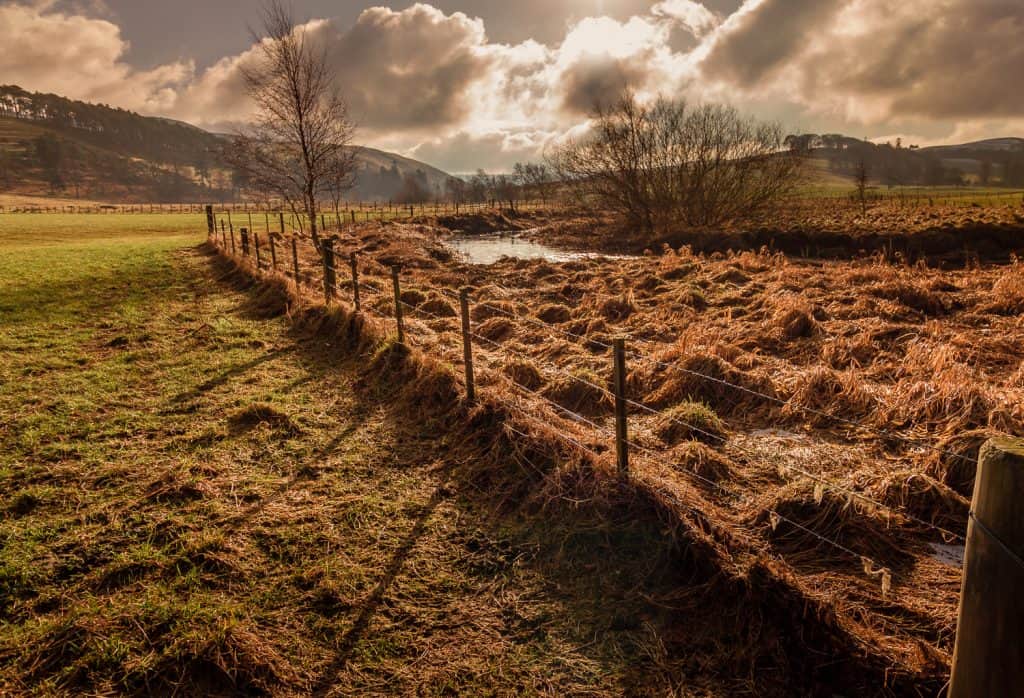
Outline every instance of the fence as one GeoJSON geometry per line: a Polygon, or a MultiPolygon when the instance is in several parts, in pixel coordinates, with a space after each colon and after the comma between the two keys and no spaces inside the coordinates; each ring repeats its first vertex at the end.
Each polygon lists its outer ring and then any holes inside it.
{"type": "MultiPolygon", "coordinates": [[[[385,202],[342,202],[336,209],[332,204],[322,203],[318,206],[318,216],[336,223],[396,219],[423,216],[454,215],[502,209],[508,201],[491,200],[483,202],[440,201],[409,203],[385,202]]],[[[202,214],[210,203],[178,203],[95,204],[85,205],[68,204],[47,206],[30,204],[18,206],[0,206],[0,213],[61,214],[89,215],[120,214],[202,214]]],[[[279,202],[240,202],[216,205],[221,212],[236,214],[268,214],[274,216],[282,213],[288,217],[294,218],[296,214],[279,202]]],[[[528,199],[514,199],[511,204],[517,211],[539,210],[561,207],[552,202],[528,199]]]]}
{"type": "MultiPolygon", "coordinates": [[[[536,410],[537,404],[591,436],[597,435],[612,445],[619,478],[629,479],[636,459],[673,467],[668,453],[632,436],[631,414],[643,413],[664,419],[710,441],[726,443],[727,437],[631,398],[627,391],[629,362],[645,362],[685,373],[718,386],[834,422],[874,432],[878,436],[968,462],[969,458],[921,439],[884,430],[676,365],[669,365],[639,351],[627,351],[627,338],[618,338],[609,344],[571,332],[472,297],[469,290],[440,287],[429,289],[453,302],[458,309],[455,317],[404,300],[402,270],[396,266],[385,266],[371,256],[336,248],[336,238],[325,238],[318,250],[307,237],[284,234],[283,216],[279,216],[281,231],[270,231],[269,220],[263,237],[249,227],[239,230],[240,245],[236,245],[233,222],[216,220],[211,207],[207,209],[208,238],[224,253],[252,266],[257,274],[279,274],[291,280],[298,292],[322,292],[325,305],[346,302],[355,312],[368,314],[394,327],[398,343],[416,344],[424,332],[432,332],[439,340],[427,345],[453,366],[461,368],[466,400],[477,401],[480,389],[476,371],[482,360],[488,369],[500,368],[499,359],[477,351],[484,347],[504,357],[513,356],[501,343],[474,331],[471,310],[475,306],[573,341],[594,342],[611,353],[609,386],[586,380],[550,363],[538,363],[539,372],[580,381],[615,405],[613,426],[606,426],[512,379],[499,370],[492,372],[505,390],[489,392],[487,398],[527,421],[550,426],[536,410]],[[457,321],[459,341],[445,344],[427,323],[435,321],[448,323],[457,321]],[[303,269],[300,260],[313,259],[316,263],[303,269]]],[[[820,505],[826,491],[866,506],[939,535],[946,543],[967,544],[967,536],[918,517],[904,507],[889,504],[798,465],[777,463],[778,470],[796,474],[814,483],[814,500],[820,505]]],[[[772,531],[783,523],[859,563],[865,575],[878,580],[883,597],[892,594],[894,573],[889,567],[774,509],[766,516],[772,531]]],[[[577,431],[557,429],[556,436],[575,450],[601,458],[577,431]]],[[[672,470],[706,488],[729,495],[729,489],[720,482],[684,467],[672,470]]],[[[1016,603],[1017,593],[1008,587],[996,604],[1016,603]]],[[[757,462],[763,456],[732,443],[745,457],[757,462]]],[[[684,502],[676,502],[684,509],[700,515],[700,510],[684,502]]],[[[1020,492],[1003,492],[1002,497],[1019,497],[1020,492]]],[[[999,643],[1006,645],[1006,633],[999,634],[999,643]]],[[[1019,556],[1015,560],[1022,572],[1024,565],[1019,556]]],[[[972,555],[969,544],[966,551],[969,564],[972,555]]],[[[974,630],[976,640],[985,630],[974,630]]],[[[978,522],[971,511],[971,526],[978,522]]],[[[508,425],[511,432],[527,436],[508,425]]],[[[980,660],[971,658],[972,668],[980,660]]],[[[650,343],[634,341],[642,347],[650,343]]]]}
{"type": "MultiPolygon", "coordinates": [[[[332,204],[322,203],[318,208],[320,218],[334,225],[379,220],[394,220],[425,216],[456,215],[478,212],[507,210],[506,204],[518,211],[564,211],[572,205],[556,199],[543,200],[515,198],[511,201],[494,199],[482,202],[460,202],[443,200],[408,204],[393,202],[342,202],[336,209],[332,204]]],[[[922,208],[936,206],[1024,206],[1024,190],[897,187],[885,190],[869,189],[864,199],[869,205],[885,204],[902,208],[922,208]]],[[[36,205],[0,206],[0,214],[10,213],[98,215],[113,214],[202,214],[209,203],[179,203],[103,204],[81,205],[68,204],[45,206],[36,205]]],[[[829,188],[801,191],[791,196],[794,202],[820,203],[827,202],[837,205],[861,206],[856,193],[847,188],[829,188]]],[[[215,204],[221,212],[235,214],[266,214],[275,217],[282,213],[291,220],[297,216],[279,202],[238,202],[215,204]]]]}

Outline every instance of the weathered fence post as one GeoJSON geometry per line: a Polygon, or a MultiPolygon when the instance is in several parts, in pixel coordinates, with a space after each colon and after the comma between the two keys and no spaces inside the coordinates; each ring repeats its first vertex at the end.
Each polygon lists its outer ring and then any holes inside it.
{"type": "Polygon", "coordinates": [[[300,284],[300,274],[298,257],[297,246],[297,238],[292,237],[291,242],[293,269],[293,275],[296,287],[298,291],[300,284]]]}
{"type": "Polygon", "coordinates": [[[280,224],[280,230],[282,237],[285,233],[285,223],[284,214],[283,212],[279,212],[280,224]]]}
{"type": "Polygon", "coordinates": [[[248,229],[243,226],[240,230],[240,234],[242,251],[244,256],[249,256],[249,240],[248,229]]]}
{"type": "Polygon", "coordinates": [[[356,311],[359,312],[361,309],[361,303],[359,281],[357,257],[356,253],[352,252],[350,255],[350,264],[352,276],[353,289],[354,305],[356,311]]]}
{"type": "Polygon", "coordinates": [[[615,407],[615,434],[617,465],[620,477],[626,478],[629,474],[626,386],[625,343],[624,338],[616,338],[614,342],[614,383],[615,407]]]}
{"type": "Polygon", "coordinates": [[[213,210],[213,206],[208,204],[205,208],[206,218],[207,219],[209,235],[213,237],[215,230],[215,224],[213,210]]]}
{"type": "Polygon", "coordinates": [[[1024,496],[1024,440],[997,436],[981,446],[967,535],[957,630],[948,698],[994,698],[1020,694],[1024,683],[1024,579],[1024,508],[1020,505],[1024,496]]]}
{"type": "Polygon", "coordinates": [[[404,329],[399,276],[399,270],[398,266],[392,266],[391,268],[394,291],[395,314],[397,327],[398,343],[404,343],[404,329]]]}
{"type": "Polygon", "coordinates": [[[462,328],[464,356],[466,388],[466,397],[470,402],[475,401],[475,385],[473,363],[470,320],[469,305],[469,288],[462,288],[460,291],[460,305],[462,328]]]}
{"type": "Polygon", "coordinates": [[[327,229],[325,220],[325,216],[322,212],[320,216],[321,227],[321,231],[327,232],[327,229]]]}
{"type": "Polygon", "coordinates": [[[257,270],[260,271],[262,270],[261,253],[258,234],[254,230],[252,234],[254,245],[257,270]]]}
{"type": "Polygon", "coordinates": [[[235,236],[233,228],[230,231],[231,247],[232,255],[235,255],[237,252],[236,247],[235,236]]]}
{"type": "Polygon", "coordinates": [[[327,237],[322,242],[323,278],[324,287],[325,303],[329,305],[335,296],[336,279],[334,264],[334,237],[327,237]]]}
{"type": "Polygon", "coordinates": [[[272,270],[276,272],[277,270],[277,259],[275,238],[274,233],[270,232],[268,226],[268,235],[271,257],[272,270]]]}

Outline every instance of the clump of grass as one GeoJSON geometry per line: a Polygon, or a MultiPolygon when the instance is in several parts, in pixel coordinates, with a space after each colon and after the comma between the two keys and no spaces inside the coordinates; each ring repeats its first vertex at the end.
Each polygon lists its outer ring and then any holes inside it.
{"type": "Polygon", "coordinates": [[[620,322],[627,319],[636,312],[637,308],[632,293],[616,297],[607,298],[600,303],[598,309],[602,316],[607,320],[613,322],[620,322]]]}
{"type": "Polygon", "coordinates": [[[541,374],[532,362],[524,359],[512,359],[503,366],[502,371],[508,377],[515,383],[529,390],[537,390],[543,385],[543,379],[541,374]]]}
{"type": "Polygon", "coordinates": [[[870,288],[870,293],[876,297],[883,298],[896,301],[907,307],[927,315],[936,316],[946,314],[947,308],[940,294],[920,285],[903,280],[879,283],[870,288]]]}
{"type": "Polygon", "coordinates": [[[751,277],[738,268],[732,267],[712,278],[714,282],[722,284],[727,283],[737,285],[744,285],[750,282],[751,277]]]}
{"type": "Polygon", "coordinates": [[[834,414],[852,418],[865,417],[875,405],[874,398],[857,375],[849,371],[841,373],[822,365],[817,365],[801,373],[797,379],[791,399],[784,409],[784,414],[824,426],[832,426],[833,420],[807,412],[808,409],[828,414],[834,414]]]}
{"type": "Polygon", "coordinates": [[[703,480],[717,483],[729,480],[736,468],[735,464],[731,460],[699,441],[688,441],[681,444],[672,451],[672,459],[680,467],[692,473],[697,476],[697,483],[706,485],[703,480]]]}
{"type": "Polygon", "coordinates": [[[584,368],[576,368],[571,371],[570,375],[562,377],[549,384],[543,395],[547,398],[571,411],[588,416],[593,416],[608,412],[613,404],[610,396],[600,387],[605,384],[601,377],[594,372],[584,368]]]}
{"type": "Polygon", "coordinates": [[[518,308],[516,304],[510,301],[502,300],[488,300],[484,303],[473,303],[471,310],[471,318],[476,322],[483,322],[491,318],[515,316],[518,312],[518,308]]]}
{"type": "Polygon", "coordinates": [[[148,485],[145,490],[144,498],[148,500],[163,503],[182,503],[203,498],[206,493],[206,488],[195,478],[183,477],[175,470],[169,470],[148,485]]]}
{"type": "Polygon", "coordinates": [[[419,309],[432,315],[445,318],[456,317],[457,313],[453,306],[444,298],[439,295],[433,293],[428,296],[426,300],[419,305],[419,309]]]}
{"type": "Polygon", "coordinates": [[[492,317],[476,327],[475,332],[486,339],[495,342],[502,342],[508,339],[515,333],[516,325],[507,317],[492,317]]]}
{"type": "Polygon", "coordinates": [[[558,324],[568,322],[571,318],[570,310],[566,306],[559,304],[549,304],[542,307],[537,313],[537,317],[541,320],[549,324],[558,324]]]}
{"type": "Polygon", "coordinates": [[[882,422],[906,426],[913,425],[919,428],[923,425],[941,428],[947,433],[959,430],[964,431],[988,425],[990,413],[997,404],[997,399],[988,385],[974,370],[964,364],[953,364],[928,379],[915,381],[906,381],[895,384],[887,395],[887,409],[879,417],[882,422]]]}
{"type": "Polygon", "coordinates": [[[966,497],[926,474],[913,470],[902,469],[886,473],[881,479],[865,474],[855,480],[868,497],[906,512],[919,519],[950,530],[962,530],[966,528],[970,503],[966,497]]]}
{"type": "Polygon", "coordinates": [[[819,327],[813,315],[812,309],[807,302],[796,296],[787,296],[775,301],[777,310],[771,322],[783,339],[790,340],[801,338],[811,337],[819,332],[819,327]]]}
{"type": "Polygon", "coordinates": [[[689,347],[682,350],[676,349],[657,356],[662,365],[649,374],[636,376],[637,387],[645,391],[644,401],[654,407],[665,408],[689,399],[705,403],[719,414],[727,414],[752,401],[763,403],[763,399],[759,399],[747,392],[736,390],[733,386],[739,386],[747,390],[770,395],[776,395],[775,387],[768,380],[736,368],[706,347],[689,347]]]}
{"type": "Polygon", "coordinates": [[[403,289],[400,296],[402,302],[413,307],[417,307],[424,303],[427,299],[427,295],[417,289],[403,289]]]}
{"type": "Polygon", "coordinates": [[[666,409],[654,427],[654,433],[667,445],[674,446],[685,440],[694,440],[717,444],[723,440],[726,432],[724,423],[711,407],[702,402],[685,401],[666,409]]]}
{"type": "Polygon", "coordinates": [[[229,428],[233,434],[238,434],[253,430],[261,425],[266,425],[272,430],[285,432],[291,434],[296,434],[302,432],[290,416],[272,405],[261,402],[256,402],[237,411],[228,418],[229,428]]]}
{"type": "Polygon", "coordinates": [[[1014,315],[1024,313],[1024,264],[1018,262],[1013,265],[996,280],[992,288],[993,303],[989,307],[990,311],[1001,314],[1014,315]]]}

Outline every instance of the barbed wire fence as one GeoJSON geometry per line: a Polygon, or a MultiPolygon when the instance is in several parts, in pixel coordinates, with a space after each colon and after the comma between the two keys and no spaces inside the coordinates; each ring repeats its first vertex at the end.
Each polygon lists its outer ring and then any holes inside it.
{"type": "MultiPolygon", "coordinates": [[[[743,456],[746,460],[801,477],[813,483],[815,503],[820,504],[826,492],[884,513],[887,519],[912,525],[935,535],[944,543],[962,545],[966,536],[915,515],[905,507],[888,503],[827,476],[791,462],[780,465],[765,464],[763,455],[666,410],[658,410],[626,394],[627,362],[641,362],[663,369],[682,372],[716,386],[838,424],[857,427],[885,439],[936,452],[952,459],[971,461],[967,456],[949,451],[918,437],[910,437],[788,400],[676,364],[670,364],[639,350],[626,351],[626,337],[609,343],[569,331],[514,312],[486,300],[473,300],[468,289],[403,287],[402,270],[352,250],[337,250],[333,236],[322,240],[319,250],[309,238],[297,233],[285,235],[283,215],[279,218],[280,230],[253,231],[243,226],[237,236],[228,211],[217,220],[208,208],[209,238],[223,253],[253,266],[259,274],[279,274],[292,281],[298,291],[321,293],[327,306],[344,300],[356,312],[365,313],[394,327],[399,342],[422,347],[438,353],[448,365],[462,368],[462,383],[468,399],[473,400],[479,385],[476,374],[481,365],[505,390],[489,392],[487,397],[529,422],[551,427],[531,406],[541,405],[549,412],[613,446],[620,477],[630,478],[632,458],[668,467],[706,489],[728,494],[730,487],[687,468],[676,468],[667,450],[649,445],[654,441],[629,415],[641,414],[668,422],[743,456]],[[548,362],[532,361],[539,372],[560,379],[580,382],[614,406],[614,425],[605,425],[507,376],[494,356],[476,351],[483,348],[509,359],[517,358],[505,345],[474,330],[471,314],[473,306],[574,342],[586,342],[612,352],[611,386],[600,384],[548,362]],[[403,292],[433,292],[457,304],[459,311],[437,312],[403,299],[403,292]],[[461,320],[461,329],[438,331],[429,325],[461,320]],[[449,333],[462,336],[459,343],[446,342],[441,335],[449,333]],[[372,268],[375,272],[369,282],[365,277],[372,268]]],[[[782,523],[861,563],[865,574],[880,581],[883,596],[891,592],[893,572],[886,565],[780,512],[771,509],[766,517],[773,530],[782,523]]],[[[572,448],[600,457],[579,435],[556,429],[556,435],[572,448]]],[[[653,345],[641,339],[629,339],[645,349],[653,345]]],[[[685,502],[678,502],[685,510],[694,508],[685,502]]]]}

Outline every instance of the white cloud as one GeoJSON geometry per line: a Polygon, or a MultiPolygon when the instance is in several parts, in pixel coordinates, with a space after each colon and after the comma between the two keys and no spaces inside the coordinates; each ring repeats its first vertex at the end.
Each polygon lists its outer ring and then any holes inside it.
{"type": "Polygon", "coordinates": [[[176,62],[145,71],[135,70],[122,59],[129,46],[122,37],[118,26],[109,21],[78,14],[69,14],[51,9],[52,3],[45,2],[33,4],[0,4],[0,75],[4,83],[13,83],[34,91],[51,92],[86,101],[101,102],[148,112],[159,112],[174,106],[178,88],[193,77],[194,69],[191,62],[176,62]]]}

